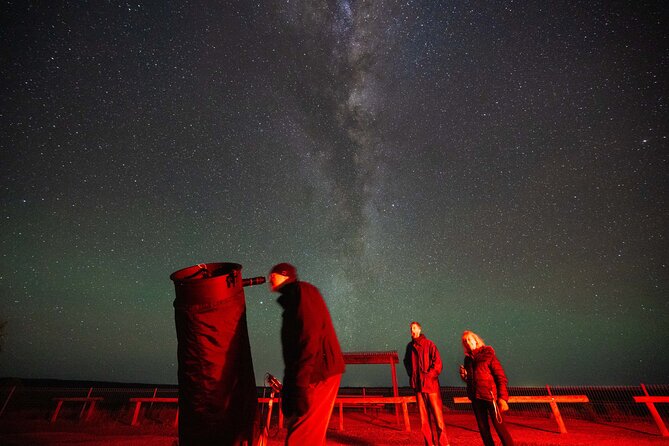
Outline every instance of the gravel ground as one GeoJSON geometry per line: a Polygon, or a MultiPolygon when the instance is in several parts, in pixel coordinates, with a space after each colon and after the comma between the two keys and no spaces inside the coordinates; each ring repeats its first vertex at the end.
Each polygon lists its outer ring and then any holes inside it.
{"type": "MultiPolygon", "coordinates": [[[[0,445],[7,446],[63,446],[68,445],[91,446],[174,446],[177,439],[175,430],[167,423],[148,423],[137,428],[121,424],[99,423],[80,423],[64,420],[51,425],[46,421],[20,422],[3,420],[0,424],[0,445]]],[[[507,421],[517,446],[535,445],[540,446],[567,445],[581,446],[592,445],[612,446],[633,445],[637,446],[656,445],[669,446],[669,438],[662,438],[655,424],[645,423],[597,423],[566,418],[565,423],[569,433],[560,435],[555,422],[551,419],[510,416],[507,421]]],[[[397,425],[394,414],[385,412],[375,413],[350,412],[345,414],[345,430],[340,432],[338,414],[333,416],[327,438],[327,446],[343,445],[378,446],[423,445],[417,413],[411,415],[412,432],[406,432],[403,425],[397,425]]],[[[482,444],[472,414],[447,414],[445,418],[452,446],[474,446],[482,444]]],[[[282,445],[286,432],[273,425],[270,431],[268,446],[282,445]]]]}

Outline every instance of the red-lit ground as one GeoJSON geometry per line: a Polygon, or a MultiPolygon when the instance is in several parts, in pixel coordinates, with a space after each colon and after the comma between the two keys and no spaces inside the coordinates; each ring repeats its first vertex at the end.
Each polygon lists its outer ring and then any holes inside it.
{"type": "MultiPolygon", "coordinates": [[[[82,424],[64,419],[51,426],[47,421],[25,423],[4,421],[0,422],[0,444],[4,446],[34,445],[47,446],[62,446],[75,444],[81,446],[173,446],[177,435],[167,422],[147,420],[141,427],[133,427],[123,423],[97,422],[82,424]]],[[[550,446],[555,445],[599,445],[608,446],[637,445],[669,445],[669,438],[661,437],[656,426],[650,423],[595,423],[588,421],[565,419],[568,434],[559,434],[556,422],[547,418],[511,416],[508,421],[517,446],[530,445],[550,446]]],[[[416,413],[411,415],[412,432],[405,432],[403,426],[398,426],[392,413],[374,413],[370,411],[366,414],[359,412],[345,413],[345,431],[339,431],[339,421],[335,413],[328,432],[328,445],[388,446],[413,445],[423,445],[416,413]]],[[[481,444],[472,414],[445,414],[452,446],[473,446],[481,444]]],[[[285,432],[272,426],[268,445],[273,446],[282,445],[285,432]]]]}

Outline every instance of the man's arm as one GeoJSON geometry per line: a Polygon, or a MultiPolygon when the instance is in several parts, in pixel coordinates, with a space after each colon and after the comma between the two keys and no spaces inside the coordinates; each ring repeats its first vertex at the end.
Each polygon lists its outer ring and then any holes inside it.
{"type": "Polygon", "coordinates": [[[323,312],[325,304],[320,294],[316,288],[307,284],[300,284],[300,302],[297,317],[301,327],[298,338],[298,350],[299,354],[296,363],[296,386],[305,388],[309,386],[312,374],[318,357],[322,354],[321,350],[322,348],[323,312]]]}
{"type": "Polygon", "coordinates": [[[403,364],[410,379],[412,375],[412,360],[411,355],[412,357],[411,346],[410,342],[405,349],[405,354],[403,360],[403,364]]]}
{"type": "Polygon", "coordinates": [[[498,394],[498,398],[508,402],[508,380],[506,376],[503,368],[495,353],[494,352],[491,364],[491,372],[497,387],[498,394]]]}
{"type": "Polygon", "coordinates": [[[441,358],[436,344],[432,343],[431,354],[431,363],[430,370],[434,372],[435,376],[438,376],[442,371],[443,366],[441,358]]]}

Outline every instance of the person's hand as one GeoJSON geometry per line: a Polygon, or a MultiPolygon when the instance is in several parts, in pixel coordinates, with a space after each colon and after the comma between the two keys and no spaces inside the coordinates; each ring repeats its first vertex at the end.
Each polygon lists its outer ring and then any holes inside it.
{"type": "Polygon", "coordinates": [[[459,371],[460,375],[463,380],[466,380],[467,376],[467,372],[464,366],[462,365],[459,366],[459,371]]]}
{"type": "Polygon", "coordinates": [[[500,398],[498,400],[498,405],[501,412],[505,412],[509,410],[508,402],[500,398]]]}

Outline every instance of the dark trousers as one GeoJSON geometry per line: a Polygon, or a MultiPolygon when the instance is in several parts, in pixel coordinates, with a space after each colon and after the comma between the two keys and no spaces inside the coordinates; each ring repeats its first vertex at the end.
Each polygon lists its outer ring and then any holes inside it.
{"type": "Polygon", "coordinates": [[[426,446],[447,446],[449,442],[445,429],[445,424],[443,418],[442,400],[439,392],[430,393],[416,392],[416,396],[421,422],[421,430],[423,434],[424,440],[426,446]]]}
{"type": "Polygon", "coordinates": [[[326,432],[334,405],[342,375],[335,375],[316,384],[310,396],[310,404],[306,413],[298,417],[291,417],[287,418],[287,436],[285,440],[285,446],[318,446],[325,445],[326,432]]]}
{"type": "Polygon", "coordinates": [[[495,410],[495,406],[492,401],[488,401],[479,399],[473,399],[472,404],[477,423],[483,442],[485,446],[495,446],[495,444],[490,429],[490,421],[491,421],[501,441],[503,446],[513,446],[513,441],[511,436],[507,429],[505,422],[500,411],[496,417],[495,410]]]}

